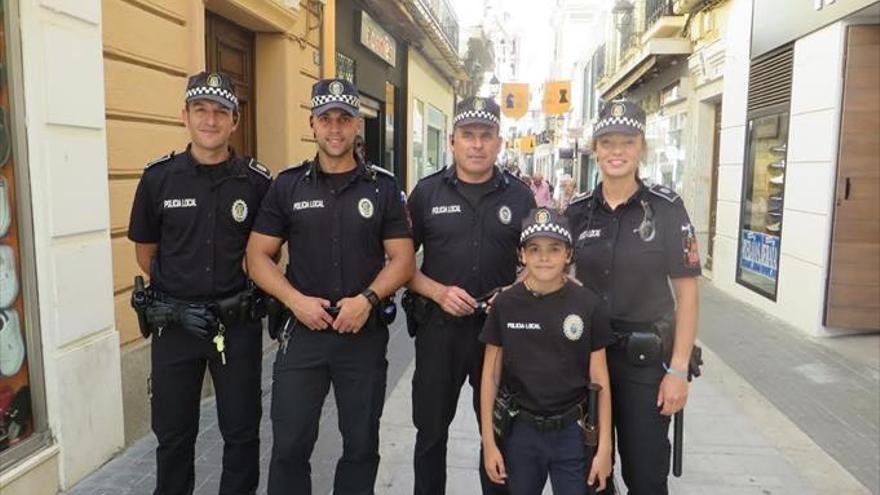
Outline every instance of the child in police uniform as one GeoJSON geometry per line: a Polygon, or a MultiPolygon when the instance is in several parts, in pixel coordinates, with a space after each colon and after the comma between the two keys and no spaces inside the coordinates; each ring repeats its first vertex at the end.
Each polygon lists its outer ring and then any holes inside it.
{"type": "Polygon", "coordinates": [[[611,404],[605,348],[613,339],[607,315],[595,293],[565,276],[572,257],[572,241],[567,219],[550,208],[533,209],[524,220],[520,243],[520,257],[526,268],[524,279],[497,296],[480,337],[486,345],[482,376],[481,405],[481,426],[485,468],[493,482],[507,484],[512,495],[539,495],[549,475],[554,495],[586,494],[591,487],[603,490],[612,468],[611,404]],[[500,387],[512,394],[520,411],[502,447],[496,444],[493,429],[493,405],[500,387]],[[593,458],[585,446],[580,422],[590,382],[599,385],[599,441],[593,458]]]}

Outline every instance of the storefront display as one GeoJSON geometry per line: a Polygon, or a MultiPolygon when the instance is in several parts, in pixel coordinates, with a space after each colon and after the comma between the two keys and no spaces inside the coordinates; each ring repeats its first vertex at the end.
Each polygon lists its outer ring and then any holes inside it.
{"type": "Polygon", "coordinates": [[[30,436],[33,432],[33,420],[31,410],[30,382],[25,334],[27,330],[23,316],[24,306],[21,288],[20,239],[16,218],[15,159],[12,147],[14,126],[11,120],[6,48],[5,7],[0,2],[0,94],[0,452],[7,450],[30,436]]]}
{"type": "Polygon", "coordinates": [[[772,299],[776,297],[782,225],[789,113],[776,112],[753,118],[749,123],[749,133],[746,179],[744,186],[745,199],[743,206],[737,281],[772,299]]]}

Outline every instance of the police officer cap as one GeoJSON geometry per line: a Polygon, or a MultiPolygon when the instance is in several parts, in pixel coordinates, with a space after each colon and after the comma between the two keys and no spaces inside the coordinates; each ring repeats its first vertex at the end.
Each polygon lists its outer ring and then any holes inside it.
{"type": "Polygon", "coordinates": [[[500,107],[493,99],[481,97],[471,97],[463,100],[457,105],[455,115],[453,121],[454,126],[473,124],[481,124],[495,126],[500,126],[500,107]]]}
{"type": "Polygon", "coordinates": [[[322,79],[315,83],[312,87],[311,99],[312,115],[318,116],[332,109],[339,109],[353,116],[358,116],[360,104],[358,89],[349,81],[342,79],[322,79]]]}
{"type": "Polygon", "coordinates": [[[215,72],[208,72],[204,71],[189,77],[186,93],[186,102],[188,103],[195,100],[202,99],[210,100],[218,103],[232,110],[237,110],[239,104],[231,78],[226,74],[215,72]]]}
{"type": "Polygon", "coordinates": [[[544,208],[537,208],[531,210],[527,216],[522,220],[522,228],[520,242],[520,246],[525,245],[528,240],[537,237],[546,237],[560,240],[569,245],[573,244],[570,231],[568,219],[563,215],[552,209],[544,208]]]}
{"type": "Polygon", "coordinates": [[[629,100],[621,99],[609,102],[601,109],[599,118],[594,127],[593,136],[598,137],[605,134],[614,133],[620,133],[632,135],[644,134],[645,130],[645,111],[637,104],[629,100]]]}

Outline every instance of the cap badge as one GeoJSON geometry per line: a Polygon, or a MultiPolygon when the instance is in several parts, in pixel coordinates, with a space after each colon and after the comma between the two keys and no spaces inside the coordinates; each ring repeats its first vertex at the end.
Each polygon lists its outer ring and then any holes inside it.
{"type": "Polygon", "coordinates": [[[612,105],[610,112],[613,117],[621,117],[625,114],[626,108],[623,103],[616,103],[612,105]]]}
{"type": "Polygon", "coordinates": [[[537,224],[542,225],[549,223],[550,219],[550,214],[548,210],[544,209],[539,209],[535,214],[535,220],[537,224]]]}
{"type": "Polygon", "coordinates": [[[244,222],[247,217],[248,213],[248,207],[246,202],[242,199],[238,199],[233,202],[231,209],[231,213],[234,220],[239,223],[244,222]]]}
{"type": "Polygon", "coordinates": [[[358,203],[358,210],[360,214],[363,218],[368,219],[372,217],[374,213],[374,207],[372,202],[367,198],[361,198],[358,203]]]}
{"type": "Polygon", "coordinates": [[[213,74],[208,75],[206,82],[207,86],[215,88],[221,86],[221,79],[219,75],[215,73],[211,73],[213,74]]]}
{"type": "Polygon", "coordinates": [[[572,341],[576,341],[580,339],[583,333],[584,325],[582,318],[576,314],[570,314],[563,320],[563,332],[566,338],[572,341]]]}
{"type": "Polygon", "coordinates": [[[481,99],[478,98],[474,100],[473,109],[477,111],[482,111],[485,107],[485,102],[481,99]]]}
{"type": "Polygon", "coordinates": [[[344,87],[342,83],[338,81],[332,81],[329,86],[329,92],[333,95],[338,96],[344,93],[344,87]]]}
{"type": "Polygon", "coordinates": [[[512,213],[509,207],[503,204],[498,211],[498,215],[499,221],[503,224],[507,225],[511,223],[512,217],[512,213]]]}

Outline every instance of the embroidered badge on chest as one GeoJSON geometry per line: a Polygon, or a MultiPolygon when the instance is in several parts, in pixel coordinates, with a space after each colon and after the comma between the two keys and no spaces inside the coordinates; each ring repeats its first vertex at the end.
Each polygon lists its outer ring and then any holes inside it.
{"type": "Polygon", "coordinates": [[[231,209],[231,213],[234,220],[239,223],[243,222],[246,220],[248,213],[248,206],[246,202],[242,199],[238,199],[233,202],[231,209]]]}
{"type": "Polygon", "coordinates": [[[511,210],[508,206],[504,205],[499,208],[498,213],[498,218],[501,223],[507,225],[511,223],[512,218],[512,214],[511,210]]]}
{"type": "Polygon", "coordinates": [[[370,200],[366,198],[361,198],[358,203],[358,210],[360,214],[363,218],[368,219],[372,217],[374,213],[374,205],[370,200]]]}
{"type": "Polygon", "coordinates": [[[570,314],[563,320],[563,332],[566,338],[572,341],[576,341],[580,339],[583,333],[584,325],[582,318],[576,314],[570,314]]]}

